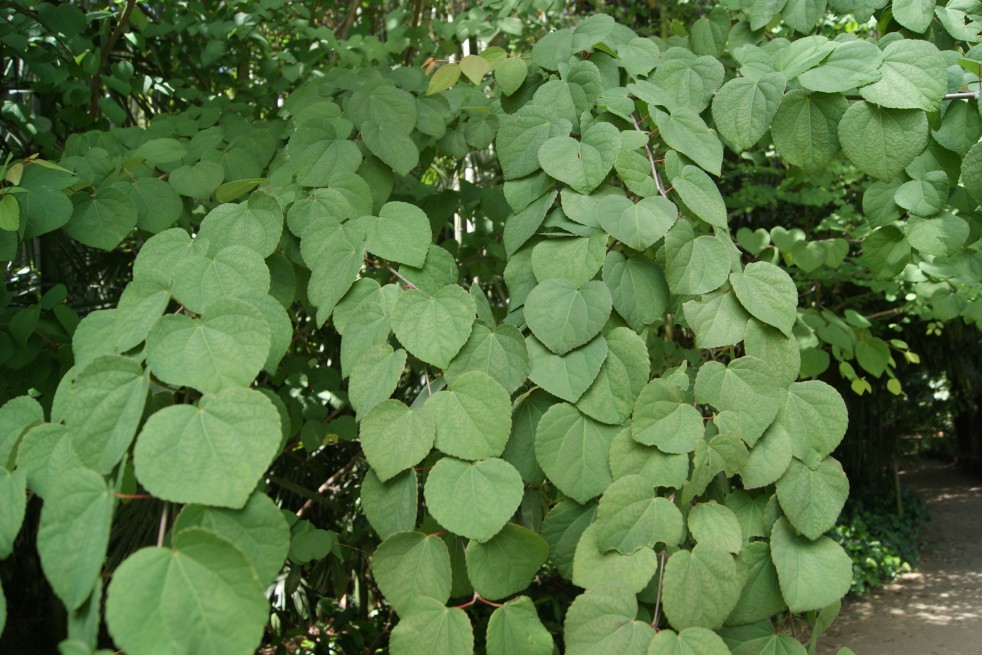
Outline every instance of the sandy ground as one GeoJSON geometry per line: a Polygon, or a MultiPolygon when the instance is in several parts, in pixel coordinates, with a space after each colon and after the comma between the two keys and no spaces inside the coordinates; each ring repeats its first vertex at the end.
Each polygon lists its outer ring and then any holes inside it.
{"type": "Polygon", "coordinates": [[[949,465],[926,461],[901,474],[905,482],[925,495],[932,518],[924,530],[922,558],[915,571],[905,574],[893,583],[862,598],[845,602],[838,620],[820,641],[819,655],[832,655],[842,646],[849,646],[859,655],[982,655],[982,479],[969,476],[949,465]]]}

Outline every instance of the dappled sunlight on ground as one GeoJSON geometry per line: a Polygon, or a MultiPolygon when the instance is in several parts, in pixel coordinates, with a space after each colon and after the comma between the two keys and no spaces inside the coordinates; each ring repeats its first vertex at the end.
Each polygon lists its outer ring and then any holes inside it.
{"type": "Polygon", "coordinates": [[[924,554],[917,570],[900,576],[896,581],[862,598],[845,602],[840,618],[822,641],[819,651],[820,655],[834,654],[840,646],[849,646],[859,655],[982,655],[982,485],[978,479],[964,474],[947,465],[930,462],[904,473],[905,482],[925,494],[932,518],[924,531],[924,554]]]}

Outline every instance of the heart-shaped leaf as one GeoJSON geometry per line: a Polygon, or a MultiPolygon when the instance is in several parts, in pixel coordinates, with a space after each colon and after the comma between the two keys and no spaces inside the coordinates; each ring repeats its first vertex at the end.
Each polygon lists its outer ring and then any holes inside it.
{"type": "Polygon", "coordinates": [[[555,136],[544,142],[538,151],[539,165],[551,176],[567,184],[580,193],[589,194],[604,181],[611,170],[620,150],[620,131],[610,123],[597,122],[585,130],[580,141],[567,136],[555,136]]]}

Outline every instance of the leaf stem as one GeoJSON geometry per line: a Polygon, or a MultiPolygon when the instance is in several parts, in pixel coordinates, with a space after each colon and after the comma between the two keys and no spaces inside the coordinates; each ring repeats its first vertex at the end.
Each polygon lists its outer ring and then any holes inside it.
{"type": "MultiPolygon", "coordinates": [[[[660,196],[667,197],[668,192],[661,179],[656,167],[654,155],[648,142],[646,141],[644,146],[651,169],[653,178],[660,196]]],[[[647,134],[641,127],[639,121],[632,112],[631,117],[633,126],[638,131],[647,134]]]]}
{"type": "Polygon", "coordinates": [[[168,515],[169,503],[165,501],[163,504],[162,512],[158,530],[157,547],[162,547],[167,530],[168,524],[168,515]]]}
{"type": "Polygon", "coordinates": [[[667,549],[663,549],[660,554],[657,593],[652,622],[651,624],[656,633],[659,631],[658,624],[660,619],[662,599],[664,572],[667,556],[667,549]]]}

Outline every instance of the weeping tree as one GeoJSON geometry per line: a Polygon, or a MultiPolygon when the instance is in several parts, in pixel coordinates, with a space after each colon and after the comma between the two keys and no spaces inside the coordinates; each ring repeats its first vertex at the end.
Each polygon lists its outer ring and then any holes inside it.
{"type": "Polygon", "coordinates": [[[6,310],[4,371],[23,371],[41,357],[57,373],[52,382],[7,376],[8,401],[0,409],[0,556],[28,538],[35,543],[44,575],[68,615],[62,653],[89,653],[111,642],[128,653],[253,652],[262,641],[271,612],[318,584],[342,607],[383,622],[375,639],[342,641],[348,652],[437,653],[702,653],[812,652],[851,583],[850,560],[827,533],[848,496],[848,479],[833,455],[850,421],[840,392],[817,377],[832,358],[883,375],[908,348],[877,336],[870,319],[799,292],[802,273],[841,270],[885,298],[916,284],[925,301],[902,311],[934,312],[939,320],[979,321],[977,237],[982,184],[975,8],[953,3],[832,4],[854,20],[831,39],[825,3],[797,0],[787,3],[725,3],[672,36],[643,36],[601,14],[545,35],[528,49],[493,46],[414,67],[372,65],[375,42],[338,40],[341,55],[261,111],[225,95],[197,99],[184,111],[135,125],[72,134],[59,157],[7,160],[0,202],[0,253],[13,261],[37,238],[54,233],[81,247],[128,256],[115,301],[80,318],[57,288],[6,310]],[[846,160],[864,182],[863,212],[837,238],[774,226],[763,236],[722,198],[720,179],[741,162],[770,162],[813,178],[846,160]],[[41,505],[37,526],[18,537],[27,508],[41,505]]]}

